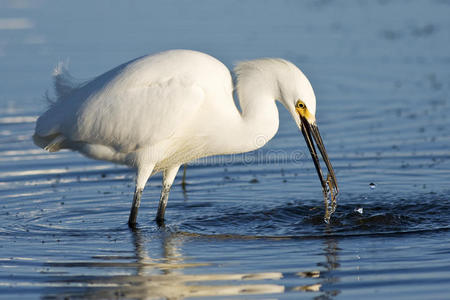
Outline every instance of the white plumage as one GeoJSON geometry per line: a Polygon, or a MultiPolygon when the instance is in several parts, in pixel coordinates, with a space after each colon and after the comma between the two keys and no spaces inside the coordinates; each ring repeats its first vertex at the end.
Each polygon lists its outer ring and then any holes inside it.
{"type": "Polygon", "coordinates": [[[250,151],[262,146],[274,136],[278,128],[278,112],[274,100],[280,100],[288,110],[301,130],[305,121],[314,127],[316,102],[313,90],[308,80],[296,66],[282,59],[261,59],[239,63],[235,70],[237,77],[237,92],[242,112],[234,104],[232,79],[229,70],[218,60],[206,54],[188,50],[173,50],[141,57],[121,65],[83,84],[74,84],[64,68],[60,65],[54,76],[57,99],[37,121],[33,139],[37,145],[49,151],[56,151],[67,148],[80,152],[88,157],[127,165],[137,169],[136,189],[129,222],[132,227],[135,223],[142,191],[150,175],[163,170],[163,185],[157,219],[162,222],[170,188],[180,165],[197,158],[210,155],[227,154],[250,151]],[[300,100],[306,107],[302,114],[299,106],[300,100]]]}

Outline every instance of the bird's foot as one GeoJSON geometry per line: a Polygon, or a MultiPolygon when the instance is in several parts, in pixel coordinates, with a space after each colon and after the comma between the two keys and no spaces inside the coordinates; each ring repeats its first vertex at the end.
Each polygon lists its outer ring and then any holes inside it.
{"type": "Polygon", "coordinates": [[[137,224],[138,223],[134,222],[129,221],[128,223],[128,227],[133,230],[133,229],[137,229],[137,224]]]}
{"type": "Polygon", "coordinates": [[[165,223],[164,218],[158,218],[158,216],[155,220],[158,226],[158,227],[163,228],[165,227],[165,223]]]}

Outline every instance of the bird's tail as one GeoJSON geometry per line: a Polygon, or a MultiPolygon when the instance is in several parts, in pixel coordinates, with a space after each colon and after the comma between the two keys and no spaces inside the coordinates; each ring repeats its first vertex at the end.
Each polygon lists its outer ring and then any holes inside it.
{"type": "Polygon", "coordinates": [[[52,105],[68,97],[75,89],[79,87],[80,84],[76,83],[75,79],[71,76],[65,64],[61,62],[57,64],[54,70],[53,75],[54,88],[56,99],[52,99],[50,96],[46,95],[47,99],[50,103],[52,105]]]}
{"type": "Polygon", "coordinates": [[[64,116],[64,115],[60,109],[60,104],[67,99],[69,99],[71,94],[83,84],[77,83],[69,73],[64,63],[60,62],[55,68],[53,74],[54,90],[55,97],[50,97],[47,93],[46,97],[50,105],[49,109],[40,117],[38,119],[36,123],[35,133],[33,136],[34,143],[45,150],[52,152],[58,151],[66,145],[67,145],[66,138],[60,133],[59,126],[64,116]]]}

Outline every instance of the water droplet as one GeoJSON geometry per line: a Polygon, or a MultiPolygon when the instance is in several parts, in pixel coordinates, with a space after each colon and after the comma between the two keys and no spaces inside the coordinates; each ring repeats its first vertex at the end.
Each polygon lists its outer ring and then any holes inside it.
{"type": "Polygon", "coordinates": [[[376,184],[372,182],[372,183],[369,184],[369,186],[371,189],[375,189],[376,188],[376,184]]]}
{"type": "Polygon", "coordinates": [[[360,208],[356,208],[355,207],[354,212],[356,212],[362,215],[363,213],[363,208],[362,207],[360,208]]]}

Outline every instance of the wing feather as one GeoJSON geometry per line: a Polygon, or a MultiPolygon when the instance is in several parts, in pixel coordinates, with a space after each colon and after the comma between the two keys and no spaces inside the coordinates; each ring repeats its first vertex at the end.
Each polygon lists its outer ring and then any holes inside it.
{"type": "Polygon", "coordinates": [[[189,126],[189,122],[193,119],[204,99],[204,94],[202,89],[191,82],[180,77],[174,77],[167,80],[151,83],[145,86],[122,89],[118,92],[103,91],[101,95],[88,100],[76,114],[75,126],[67,126],[68,132],[64,134],[72,140],[105,145],[112,147],[117,151],[126,153],[143,147],[152,145],[176,135],[185,126],[189,126]]]}
{"type": "Polygon", "coordinates": [[[174,50],[138,58],[121,65],[81,85],[76,86],[65,84],[64,76],[57,78],[57,101],[36,121],[35,142],[41,146],[51,143],[56,136],[62,135],[64,139],[63,147],[77,147],[78,142],[83,143],[108,146],[120,152],[127,153],[143,147],[150,146],[175,136],[189,138],[189,134],[184,134],[191,128],[191,132],[195,132],[194,125],[199,126],[198,122],[192,122],[201,111],[202,103],[204,108],[214,106],[221,107],[223,99],[233,99],[227,96],[232,92],[231,77],[229,71],[221,62],[205,54],[187,50],[174,50]],[[216,97],[206,96],[219,93],[216,97]]]}

